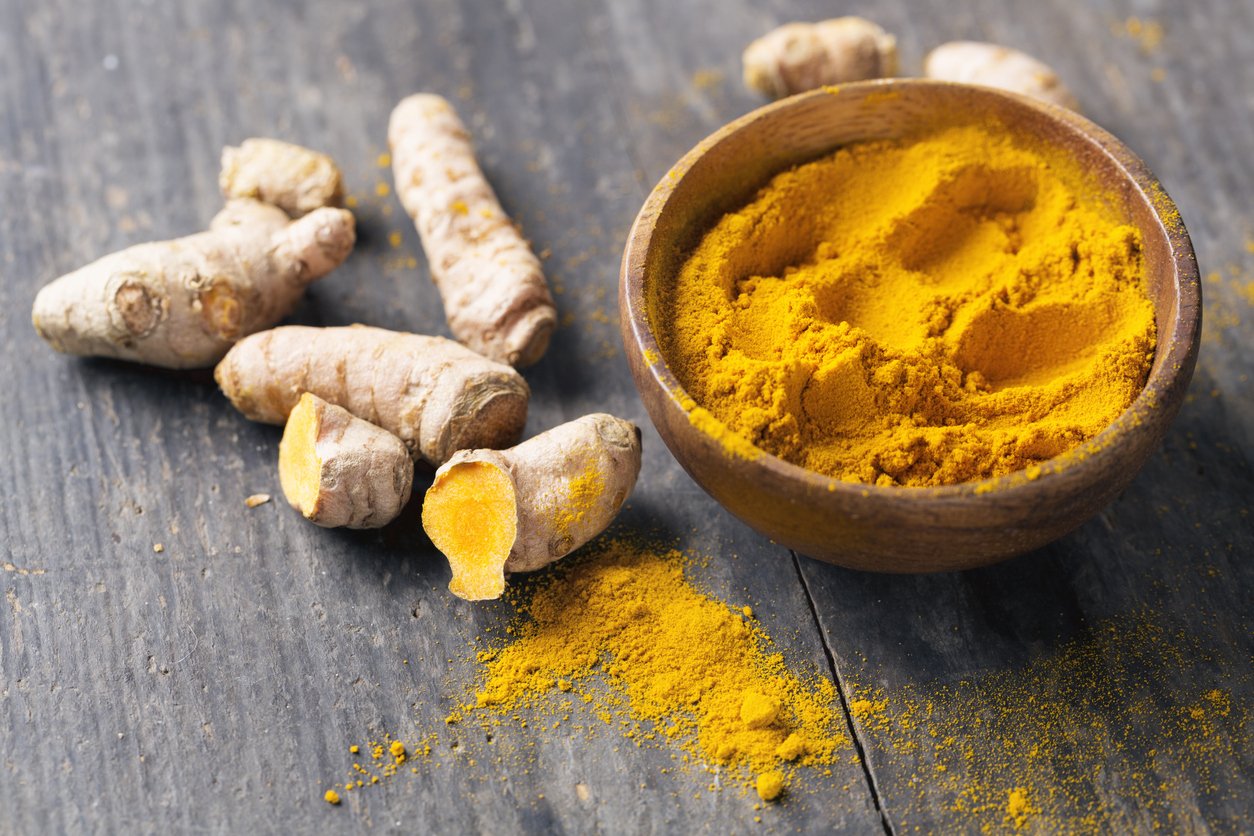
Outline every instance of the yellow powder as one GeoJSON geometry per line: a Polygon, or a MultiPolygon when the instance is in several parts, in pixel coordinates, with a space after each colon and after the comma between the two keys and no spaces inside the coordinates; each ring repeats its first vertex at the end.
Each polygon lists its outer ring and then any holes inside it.
{"type": "Polygon", "coordinates": [[[761,799],[768,802],[777,800],[785,788],[785,779],[782,773],[773,770],[761,774],[757,778],[755,784],[756,791],[761,799]]]}
{"type": "Polygon", "coordinates": [[[804,737],[797,733],[792,733],[776,750],[776,754],[781,760],[788,761],[795,760],[805,754],[806,750],[806,745],[804,737]]]}
{"type": "Polygon", "coordinates": [[[746,206],[719,219],[671,280],[662,282],[652,312],[668,364],[695,401],[688,409],[693,423],[725,442],[730,453],[749,456],[756,447],[836,479],[886,485],[942,485],[1008,474],[1064,453],[1103,430],[1129,405],[1143,386],[1154,351],[1155,329],[1138,230],[1118,221],[1074,161],[1050,149],[1028,147],[1005,133],[976,126],[947,127],[909,141],[860,143],[775,176],[746,206]]]}
{"type": "Polygon", "coordinates": [[[1138,42],[1143,53],[1148,54],[1155,52],[1161,45],[1164,37],[1164,30],[1161,23],[1152,19],[1143,19],[1133,16],[1127,18],[1122,24],[1116,23],[1112,25],[1112,30],[1115,34],[1132,38],[1138,42]]]}
{"type": "Polygon", "coordinates": [[[1006,819],[1017,829],[1024,827],[1028,822],[1030,814],[1036,811],[1029,804],[1027,791],[1022,788],[1014,788],[1008,792],[1006,807],[1006,819]]]}
{"type": "Polygon", "coordinates": [[[1179,809],[1197,809],[1199,797],[1237,792],[1248,783],[1242,767],[1250,751],[1250,669],[1233,671],[1227,661],[1211,657],[1187,631],[1166,629],[1150,614],[1123,617],[1098,626],[1089,637],[1065,643],[1022,668],[998,671],[946,684],[920,684],[870,690],[854,684],[850,710],[873,768],[891,776],[890,785],[911,788],[894,797],[895,821],[903,833],[925,828],[939,832],[1000,832],[1010,827],[1049,832],[1126,832],[1126,809],[1136,809],[1145,829],[1179,830],[1181,822],[1173,817],[1179,809]],[[1198,670],[1195,694],[1159,693],[1174,671],[1198,670]]]}
{"type": "Polygon", "coordinates": [[[332,789],[328,789],[324,795],[324,800],[331,805],[338,805],[341,803],[341,799],[338,793],[332,789]]]}
{"type": "Polygon", "coordinates": [[[752,460],[761,456],[761,450],[742,436],[731,430],[706,409],[696,406],[694,401],[686,405],[690,408],[689,419],[692,424],[706,434],[718,440],[726,454],[748,460],[752,460]]]}
{"type": "Polygon", "coordinates": [[[787,668],[781,655],[767,651],[768,637],[745,621],[740,611],[700,593],[684,576],[684,557],[675,551],[656,553],[618,542],[605,545],[599,554],[557,567],[522,605],[527,618],[512,628],[512,640],[483,656],[482,685],[467,713],[486,709],[498,716],[515,717],[522,706],[542,712],[571,698],[588,703],[608,723],[620,713],[632,722],[627,735],[638,741],[664,741],[706,762],[726,767],[725,775],[750,785],[757,775],[789,766],[831,764],[848,739],[843,734],[838,691],[831,680],[821,675],[801,677],[787,668]]]}
{"type": "Polygon", "coordinates": [[[601,502],[605,489],[604,481],[599,469],[590,463],[582,473],[569,481],[566,501],[560,505],[556,512],[555,527],[559,536],[567,536],[571,528],[583,520],[587,513],[598,508],[601,502]]]}
{"type": "Polygon", "coordinates": [[[779,704],[773,699],[755,691],[745,691],[740,708],[740,718],[748,729],[760,729],[767,728],[775,722],[780,710],[779,704]]]}

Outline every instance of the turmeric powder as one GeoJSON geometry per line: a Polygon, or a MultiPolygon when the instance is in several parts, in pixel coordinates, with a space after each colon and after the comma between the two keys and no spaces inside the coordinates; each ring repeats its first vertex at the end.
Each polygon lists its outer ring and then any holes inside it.
{"type": "Polygon", "coordinates": [[[661,281],[651,312],[666,359],[693,400],[689,411],[698,426],[721,425],[744,441],[727,445],[731,453],[753,445],[795,464],[844,481],[903,486],[945,485],[1009,474],[1060,455],[1102,431],[1130,404],[1145,383],[1157,338],[1138,229],[1119,221],[1075,160],[990,125],[942,126],[910,140],[862,142],[776,175],[747,205],[718,219],[671,279],[661,281]]]}
{"type": "Polygon", "coordinates": [[[523,605],[528,620],[512,628],[513,641],[479,654],[484,665],[481,689],[464,712],[489,711],[513,716],[522,706],[542,706],[547,695],[581,697],[609,719],[611,708],[625,702],[628,716],[639,726],[626,733],[637,740],[663,739],[705,762],[723,767],[726,778],[737,778],[746,789],[764,775],[772,799],[782,790],[785,775],[799,766],[830,765],[848,744],[835,683],[823,674],[803,679],[787,667],[781,654],[766,651],[768,637],[745,621],[742,611],[702,594],[685,579],[685,560],[679,552],[642,549],[619,541],[603,545],[595,555],[563,566],[544,580],[523,605]]]}

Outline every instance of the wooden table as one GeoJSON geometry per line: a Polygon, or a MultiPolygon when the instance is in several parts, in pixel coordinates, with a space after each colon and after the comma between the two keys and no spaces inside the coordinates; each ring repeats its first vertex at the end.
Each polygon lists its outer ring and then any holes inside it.
{"type": "Polygon", "coordinates": [[[760,103],[738,81],[742,45],[783,20],[820,18],[834,7],[820,2],[351,2],[269,3],[0,0],[0,416],[0,598],[0,831],[28,832],[427,831],[969,831],[1013,826],[1012,793],[1022,791],[1025,829],[1250,831],[1254,796],[1251,723],[1254,593],[1254,396],[1248,347],[1254,336],[1254,53],[1250,2],[938,3],[925,10],[903,0],[845,5],[896,32],[908,73],[932,45],[955,38],[989,39],[1024,48],[1055,65],[1091,115],[1142,154],[1181,206],[1207,274],[1205,339],[1190,398],[1161,450],[1120,500],[1074,534],[1042,551],[984,571],[915,578],[851,573],[787,553],[740,525],[693,486],[649,427],[621,356],[613,298],[624,234],[651,185],[699,138],[760,103]],[[469,121],[490,179],[546,260],[564,322],[545,361],[526,373],[534,391],[529,433],[592,410],[610,411],[646,424],[644,474],[622,523],[714,558],[693,577],[720,599],[751,605],[792,664],[836,677],[855,741],[831,775],[803,775],[787,802],[759,812],[737,788],[711,792],[701,769],[663,773],[667,749],[505,727],[492,743],[469,739],[435,765],[351,794],[334,809],[320,795],[350,772],[348,744],[437,726],[470,684],[474,638],[509,619],[508,606],[469,606],[446,593],[447,568],[421,533],[416,508],[382,532],[320,531],[277,500],[248,511],[245,496],[277,492],[275,429],[242,420],[206,376],[54,355],[27,324],[31,301],[41,284],[114,248],[200,230],[220,204],[215,175],[220,147],[252,135],[279,136],[332,152],[357,199],[360,246],[348,264],[315,287],[294,320],[446,332],[415,232],[385,188],[392,178],[379,164],[391,104],[423,88],[449,96],[469,121]],[[534,743],[524,767],[506,756],[534,743]]]}

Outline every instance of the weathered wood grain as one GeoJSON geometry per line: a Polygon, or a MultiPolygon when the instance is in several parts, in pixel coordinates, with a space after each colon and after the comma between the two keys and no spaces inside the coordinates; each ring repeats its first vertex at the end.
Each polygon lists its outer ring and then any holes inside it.
{"type": "Polygon", "coordinates": [[[1222,271],[1226,279],[1205,284],[1207,329],[1192,393],[1163,448],[1124,495],[1093,522],[1053,546],[1001,566],[963,574],[903,579],[850,573],[801,558],[799,564],[847,693],[877,695],[888,705],[856,722],[891,829],[951,832],[972,826],[953,789],[975,786],[998,803],[976,819],[1004,827],[1008,793],[1026,775],[1028,797],[1041,812],[1026,819],[1032,829],[1168,830],[1238,832],[1250,829],[1254,806],[1254,755],[1250,711],[1254,704],[1254,595],[1251,448],[1254,421],[1249,356],[1237,348],[1254,337],[1248,293],[1254,278],[1254,219],[1243,196],[1254,187],[1254,169],[1240,161],[1254,136],[1249,92],[1254,75],[1249,44],[1226,34],[1254,24],[1249,4],[1092,4],[1084,9],[1042,4],[1013,17],[998,4],[974,3],[966,15],[919,9],[903,41],[907,55],[949,38],[988,39],[1019,46],[1053,64],[1077,93],[1087,114],[1131,144],[1161,177],[1191,229],[1203,272],[1222,271]],[[1098,739],[1068,762],[1063,730],[1046,724],[1050,705],[1067,705],[1074,731],[1098,739]],[[1162,45],[1147,49],[1132,38],[1111,36],[1132,14],[1162,23],[1162,45]],[[1030,738],[1061,762],[1033,762],[1026,751],[1005,748],[1030,738]],[[949,719],[909,708],[928,699],[945,706],[949,719]],[[1216,692],[1233,707],[1225,717],[1204,696],[1216,692]],[[958,747],[937,746],[936,733],[961,735],[958,747]],[[948,757],[962,745],[972,746],[973,760],[948,757]],[[1008,705],[1015,709],[1010,722],[995,715],[1008,705]],[[1018,723],[1023,734],[997,737],[1018,723]],[[934,772],[936,762],[947,763],[950,775],[934,772]]]}
{"type": "MultiPolygon", "coordinates": [[[[446,334],[438,298],[423,272],[416,234],[392,197],[375,193],[391,176],[379,163],[390,105],[413,89],[434,89],[459,104],[476,135],[486,172],[547,260],[567,322],[545,361],[527,373],[534,391],[531,432],[595,409],[644,420],[618,348],[613,302],[621,240],[645,192],[630,161],[605,47],[612,35],[603,9],[541,5],[467,8],[452,2],[421,6],[269,5],[254,13],[226,4],[144,8],[102,6],[85,15],[69,6],[12,6],[3,47],[12,58],[4,93],[14,104],[0,156],[10,205],[1,220],[12,282],[5,289],[3,378],[29,393],[5,406],[3,482],[20,490],[5,503],[0,531],[14,565],[44,573],[0,575],[7,597],[0,635],[0,726],[5,752],[0,779],[10,826],[20,831],[419,829],[482,831],[750,829],[755,812],[740,792],[709,793],[707,773],[663,774],[674,763],[666,750],[638,749],[605,732],[592,741],[502,728],[491,742],[461,739],[463,755],[440,752],[444,765],[345,797],[341,810],[323,803],[321,791],[349,775],[348,745],[374,736],[440,728],[451,707],[465,697],[473,639],[509,616],[507,607],[471,606],[446,594],[447,570],[420,532],[415,508],[384,532],[321,532],[276,501],[247,511],[242,499],[261,490],[276,494],[276,429],[243,422],[207,380],[52,355],[26,324],[29,301],[40,283],[107,248],[196,229],[215,209],[217,148],[251,134],[276,135],[328,150],[340,161],[357,204],[361,245],[351,262],[314,290],[296,320],[330,325],[358,321],[446,334]]],[[[651,432],[646,439],[648,488],[637,493],[625,519],[678,544],[720,557],[699,578],[713,592],[753,606],[798,664],[826,669],[821,640],[786,555],[746,532],[689,483],[651,432]]],[[[879,820],[860,766],[848,762],[778,813],[775,824],[808,831],[876,828],[879,820]]]]}
{"type": "MultiPolygon", "coordinates": [[[[349,771],[348,744],[441,723],[460,692],[473,639],[508,617],[506,606],[472,607],[446,594],[447,570],[420,532],[414,507],[382,532],[326,532],[310,526],[278,501],[246,511],[244,497],[276,490],[277,430],[242,421],[206,378],[52,355],[28,326],[29,305],[40,284],[115,247],[200,229],[217,208],[216,161],[221,145],[261,133],[303,142],[335,155],[358,202],[360,251],[313,291],[295,320],[318,325],[355,322],[447,334],[414,231],[392,197],[377,195],[388,110],[403,94],[427,88],[453,99],[475,132],[486,172],[546,259],[567,319],[546,359],[526,374],[535,391],[529,432],[596,409],[645,421],[617,344],[613,298],[622,238],[650,185],[697,139],[758,103],[738,83],[740,47],[776,22],[829,15],[825,3],[502,2],[248,3],[213,0],[185,4],[0,0],[0,379],[7,395],[0,402],[0,567],[0,829],[14,832],[364,830],[647,832],[882,829],[967,828],[942,797],[910,784],[917,760],[891,749],[888,732],[855,723],[869,768],[850,762],[754,822],[750,802],[735,792],[707,793],[705,773],[661,774],[670,756],[613,738],[503,730],[418,775],[402,775],[331,809],[319,794],[349,771]],[[469,762],[471,748],[503,753],[469,762]]],[[[1205,288],[1209,325],[1194,391],[1161,455],[1103,517],[1045,552],[973,574],[903,579],[852,574],[793,557],[742,528],[694,487],[649,429],[643,479],[623,521],[714,557],[698,580],[726,600],[749,603],[797,665],[836,665],[849,698],[870,687],[892,694],[1023,667],[1123,616],[1148,610],[1196,639],[1207,660],[1155,672],[1151,696],[1169,713],[1212,681],[1249,707],[1251,647],[1251,445],[1254,441],[1248,289],[1254,221],[1242,196],[1254,192],[1254,125],[1248,3],[1024,3],[916,4],[901,1],[850,6],[898,33],[907,69],[933,44],[952,37],[989,37],[1028,49],[1056,66],[1092,115],[1143,154],[1181,205],[1205,270],[1245,270],[1205,288]],[[1109,28],[1133,13],[1163,20],[1167,38],[1148,56],[1109,28]]],[[[1212,790],[1186,769],[1166,803],[1182,828],[1249,829],[1251,756],[1247,725],[1230,781],[1212,790]]],[[[1132,825],[1150,820],[1113,782],[1095,778],[1096,795],[1132,825]]]]}

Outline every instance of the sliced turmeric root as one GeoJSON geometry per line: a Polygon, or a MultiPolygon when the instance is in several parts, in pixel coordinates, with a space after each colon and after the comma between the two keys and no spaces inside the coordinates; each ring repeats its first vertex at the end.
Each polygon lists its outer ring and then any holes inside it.
{"type": "Polygon", "coordinates": [[[514,484],[509,474],[494,463],[483,461],[465,461],[450,467],[427,494],[423,509],[423,524],[433,542],[448,558],[454,572],[449,591],[467,600],[498,599],[505,589],[504,567],[517,536],[518,513],[514,484]]]}
{"type": "Polygon", "coordinates": [[[453,574],[449,591],[468,600],[498,599],[504,592],[507,572],[533,571],[562,558],[604,530],[615,517],[634,485],[640,469],[641,451],[639,430],[631,423],[605,414],[592,414],[560,426],[507,450],[470,450],[457,453],[439,469],[425,497],[422,518],[427,535],[448,560],[453,574]]]}
{"type": "Polygon", "coordinates": [[[324,527],[378,528],[394,520],[410,498],[413,475],[413,461],[404,443],[391,433],[352,415],[306,391],[290,413],[279,449],[279,472],[281,487],[290,504],[309,520],[324,527]]]}

